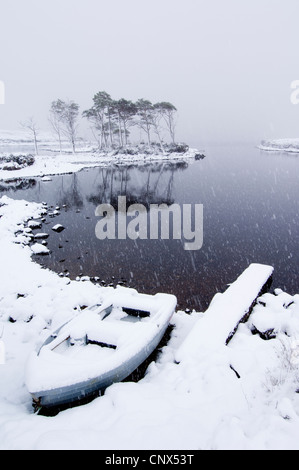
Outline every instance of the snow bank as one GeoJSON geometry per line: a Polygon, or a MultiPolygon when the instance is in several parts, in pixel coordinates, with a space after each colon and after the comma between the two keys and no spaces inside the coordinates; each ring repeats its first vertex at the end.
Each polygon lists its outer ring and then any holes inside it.
{"type": "Polygon", "coordinates": [[[33,414],[30,396],[25,386],[25,369],[29,355],[48,336],[49,332],[77,314],[79,305],[92,305],[105,300],[115,290],[108,288],[101,288],[89,282],[70,281],[42,268],[33,262],[30,247],[16,239],[15,233],[25,228],[26,221],[40,218],[44,209],[42,205],[16,201],[3,197],[0,201],[0,331],[6,352],[6,363],[0,366],[0,450],[80,449],[128,450],[149,449],[215,450],[226,449],[257,450],[299,449],[299,396],[297,392],[299,375],[299,295],[291,296],[279,290],[261,297],[248,322],[241,325],[228,346],[223,345],[206,355],[202,349],[189,361],[175,362],[177,352],[194,328],[199,329],[207,314],[197,312],[187,315],[183,312],[176,312],[173,318],[174,329],[170,340],[155,363],[151,364],[144,379],[137,383],[120,383],[109,387],[104,396],[87,405],[67,410],[52,418],[48,418],[33,414]],[[264,341],[264,332],[272,329],[271,340],[264,341]]]}

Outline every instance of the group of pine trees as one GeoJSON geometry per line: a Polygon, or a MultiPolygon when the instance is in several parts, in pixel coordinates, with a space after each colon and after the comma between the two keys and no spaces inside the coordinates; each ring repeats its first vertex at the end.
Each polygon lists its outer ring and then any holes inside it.
{"type": "MultiPolygon", "coordinates": [[[[176,110],[175,106],[168,102],[161,102],[154,104],[148,100],[140,99],[135,103],[125,99],[113,100],[107,92],[103,91],[97,93],[93,98],[93,104],[91,108],[83,112],[81,115],[89,121],[94,137],[98,144],[99,150],[108,150],[121,147],[124,148],[128,145],[130,133],[133,127],[139,128],[141,133],[146,137],[147,144],[151,147],[153,140],[158,141],[164,153],[164,139],[166,130],[172,143],[175,143],[175,132],[176,110]]],[[[63,136],[67,138],[71,144],[74,153],[77,137],[79,114],[79,105],[72,101],[63,101],[59,99],[52,102],[50,110],[50,120],[52,127],[56,134],[60,145],[60,151],[63,136]]]]}

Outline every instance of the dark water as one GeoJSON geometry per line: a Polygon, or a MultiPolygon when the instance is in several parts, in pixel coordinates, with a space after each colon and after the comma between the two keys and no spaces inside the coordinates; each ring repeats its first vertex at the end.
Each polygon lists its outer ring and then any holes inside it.
{"type": "Polygon", "coordinates": [[[169,292],[177,295],[180,308],[204,310],[216,292],[226,290],[227,284],[234,281],[251,262],[274,265],[273,288],[281,288],[294,295],[299,292],[298,274],[299,258],[299,157],[283,154],[263,153],[251,145],[213,146],[205,149],[206,158],[192,163],[137,165],[87,170],[77,174],[53,177],[51,182],[42,182],[39,178],[7,184],[0,183],[0,195],[4,193],[11,197],[30,201],[45,202],[50,206],[61,208],[60,215],[54,218],[48,216],[41,231],[49,233],[48,247],[51,251],[51,256],[34,258],[57,273],[68,272],[73,280],[78,275],[96,276],[108,283],[115,284],[120,281],[145,293],[169,292]],[[129,204],[136,202],[140,204],[204,204],[204,245],[200,251],[190,252],[185,251],[182,242],[177,240],[98,240],[95,235],[95,228],[99,219],[95,216],[95,208],[102,203],[116,204],[119,195],[126,196],[129,204]],[[59,222],[67,229],[58,235],[50,228],[59,222]]]}

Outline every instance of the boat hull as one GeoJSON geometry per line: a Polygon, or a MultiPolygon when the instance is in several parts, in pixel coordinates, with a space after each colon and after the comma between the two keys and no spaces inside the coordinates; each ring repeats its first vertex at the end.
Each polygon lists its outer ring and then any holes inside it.
{"type": "MultiPolygon", "coordinates": [[[[97,394],[113,384],[122,381],[131,375],[156,349],[165,334],[175,310],[178,300],[173,296],[165,294],[158,294],[151,296],[140,294],[133,290],[125,290],[115,295],[110,307],[103,310],[96,305],[96,313],[83,314],[62,327],[50,336],[28,364],[29,379],[27,386],[36,407],[45,408],[60,407],[82,401],[97,394]],[[69,331],[72,331],[72,325],[80,324],[84,331],[89,318],[96,318],[96,324],[93,323],[91,337],[99,324],[100,328],[100,339],[95,338],[91,343],[101,347],[103,333],[107,330],[113,333],[115,327],[118,333],[124,332],[126,339],[125,345],[122,341],[118,348],[112,344],[118,344],[105,340],[104,348],[113,348],[112,356],[110,356],[101,363],[101,360],[93,364],[92,372],[88,369],[82,374],[82,369],[68,370],[67,363],[61,362],[57,364],[59,354],[55,354],[60,345],[70,343],[69,331]],[[117,314],[119,306],[124,312],[134,310],[139,313],[137,319],[126,313],[125,321],[115,322],[113,317],[111,322],[109,315],[115,306],[117,314]],[[58,372],[53,364],[50,373],[49,363],[41,358],[43,351],[48,351],[52,355],[50,359],[61,368],[58,372]],[[145,315],[144,319],[140,314],[141,309],[145,315]]],[[[90,365],[86,363],[85,369],[90,365]]],[[[86,333],[85,338],[89,338],[86,333]]],[[[95,308],[91,307],[91,311],[95,308]]]]}
{"type": "Polygon", "coordinates": [[[72,385],[67,386],[41,392],[37,394],[31,394],[36,406],[43,408],[51,408],[79,402],[100,392],[115,383],[121,382],[131,375],[154,351],[161,341],[168,327],[167,323],[156,337],[137,354],[129,360],[110,370],[98,377],[72,385]]]}

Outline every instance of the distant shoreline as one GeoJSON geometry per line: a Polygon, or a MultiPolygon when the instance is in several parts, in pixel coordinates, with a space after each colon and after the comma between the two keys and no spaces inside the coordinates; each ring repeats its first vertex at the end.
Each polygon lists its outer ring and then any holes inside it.
{"type": "Polygon", "coordinates": [[[267,141],[262,141],[258,148],[261,150],[269,152],[279,152],[295,154],[299,154],[299,138],[295,139],[279,139],[267,141]]]}

